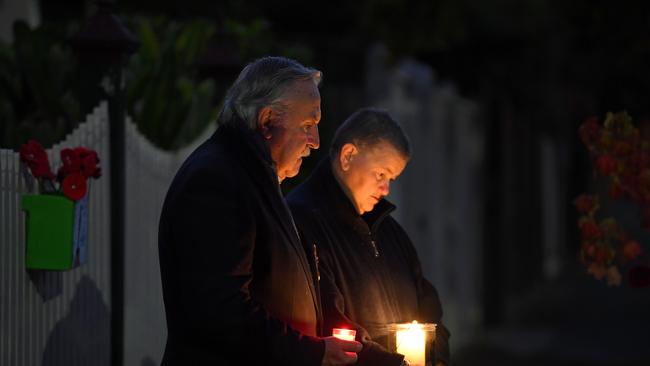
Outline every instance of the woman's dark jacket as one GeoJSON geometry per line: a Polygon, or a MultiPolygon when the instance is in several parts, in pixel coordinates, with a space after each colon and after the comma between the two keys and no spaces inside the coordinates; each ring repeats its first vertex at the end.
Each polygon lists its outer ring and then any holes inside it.
{"type": "Polygon", "coordinates": [[[319,309],[313,278],[289,211],[281,194],[277,176],[267,148],[258,136],[245,128],[223,125],[213,136],[194,151],[178,171],[168,191],[161,214],[159,229],[159,255],[168,331],[168,338],[162,365],[321,365],[325,343],[316,337],[319,309]]]}
{"type": "Polygon", "coordinates": [[[435,350],[437,360],[449,363],[448,331],[441,323],[442,309],[436,289],[424,278],[416,251],[404,230],[389,214],[396,207],[384,199],[379,202],[371,212],[359,215],[334,176],[329,159],[324,159],[305,182],[294,189],[287,198],[307,252],[318,258],[315,270],[320,278],[319,284],[324,321],[324,335],[330,335],[333,328],[351,326],[358,329],[357,339],[364,341],[364,349],[359,355],[359,363],[371,365],[400,365],[402,357],[385,351],[387,339],[387,324],[413,321],[438,323],[435,350]]]}

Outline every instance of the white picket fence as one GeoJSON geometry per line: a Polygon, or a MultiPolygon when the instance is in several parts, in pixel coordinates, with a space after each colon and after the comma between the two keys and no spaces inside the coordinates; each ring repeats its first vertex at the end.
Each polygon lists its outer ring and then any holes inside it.
{"type": "Polygon", "coordinates": [[[159,218],[165,194],[176,171],[188,155],[213,132],[214,126],[210,126],[190,145],[174,153],[163,151],[153,145],[137,131],[136,125],[127,119],[126,134],[126,190],[125,307],[125,366],[159,364],[166,341],[166,331],[160,277],[157,242],[159,218]]]}
{"type": "Polygon", "coordinates": [[[20,207],[22,195],[28,192],[19,170],[19,154],[11,150],[0,150],[0,361],[0,365],[108,365],[110,354],[110,214],[109,179],[110,173],[107,104],[103,103],[87,117],[86,122],[60,142],[47,151],[51,166],[59,166],[61,148],[86,146],[96,150],[102,160],[103,177],[91,183],[89,202],[89,247],[86,265],[64,272],[26,271],[25,266],[25,216],[20,207]]]}
{"type": "MultiPolygon", "coordinates": [[[[110,318],[111,310],[110,275],[110,176],[108,116],[107,102],[103,102],[64,140],[47,150],[51,165],[58,166],[60,150],[67,147],[85,146],[99,152],[103,176],[91,184],[89,203],[89,234],[87,263],[78,268],[63,272],[29,271],[25,270],[25,216],[20,207],[21,196],[28,192],[19,170],[19,156],[17,152],[0,148],[0,365],[22,366],[35,365],[108,365],[110,361],[110,318]]],[[[124,365],[158,365],[164,349],[166,334],[158,260],[157,241],[158,220],[165,193],[176,170],[189,153],[212,133],[214,126],[209,126],[196,142],[179,151],[171,153],[156,148],[140,134],[132,121],[127,118],[126,131],[125,323],[124,365]]]]}

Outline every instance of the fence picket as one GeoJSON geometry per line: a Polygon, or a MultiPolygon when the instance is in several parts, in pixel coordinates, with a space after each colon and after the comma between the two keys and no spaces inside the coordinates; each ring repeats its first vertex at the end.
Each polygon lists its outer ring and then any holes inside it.
{"type": "MultiPolygon", "coordinates": [[[[60,151],[65,148],[83,146],[93,149],[100,155],[103,177],[90,183],[88,248],[87,263],[78,268],[63,272],[36,271],[30,274],[25,270],[25,216],[20,207],[22,194],[29,193],[19,172],[19,153],[0,148],[0,325],[0,365],[39,365],[43,362],[72,365],[107,365],[110,357],[110,315],[111,309],[110,264],[110,173],[108,104],[102,101],[87,117],[85,121],[61,141],[46,150],[55,174],[60,164],[60,151]]],[[[157,248],[157,227],[163,199],[172,178],[183,160],[201,143],[210,136],[214,127],[210,127],[190,145],[175,152],[163,151],[152,144],[141,134],[131,119],[127,117],[126,128],[126,168],[125,279],[125,365],[139,366],[145,358],[159,364],[164,348],[166,333],[157,248]]]]}

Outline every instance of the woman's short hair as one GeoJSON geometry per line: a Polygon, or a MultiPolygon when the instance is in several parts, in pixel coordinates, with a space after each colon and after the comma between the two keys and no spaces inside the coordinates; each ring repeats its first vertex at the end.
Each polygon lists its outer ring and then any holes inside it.
{"type": "Polygon", "coordinates": [[[336,131],[330,149],[330,154],[331,158],[336,158],[345,144],[352,143],[361,148],[368,146],[375,146],[379,143],[386,142],[393,146],[404,158],[409,159],[411,155],[411,148],[409,140],[399,123],[391,117],[391,116],[386,110],[371,107],[358,110],[348,117],[336,131]]]}

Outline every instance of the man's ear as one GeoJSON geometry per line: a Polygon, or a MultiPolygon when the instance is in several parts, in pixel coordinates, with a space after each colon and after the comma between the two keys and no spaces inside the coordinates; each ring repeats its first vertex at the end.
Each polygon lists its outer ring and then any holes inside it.
{"type": "Polygon", "coordinates": [[[269,105],[260,109],[257,116],[257,130],[261,133],[265,140],[271,139],[272,135],[273,120],[275,112],[273,110],[269,105]]]}
{"type": "Polygon", "coordinates": [[[356,155],[358,154],[358,148],[352,143],[345,143],[341,148],[339,154],[339,163],[342,171],[349,171],[351,163],[356,155]]]}

